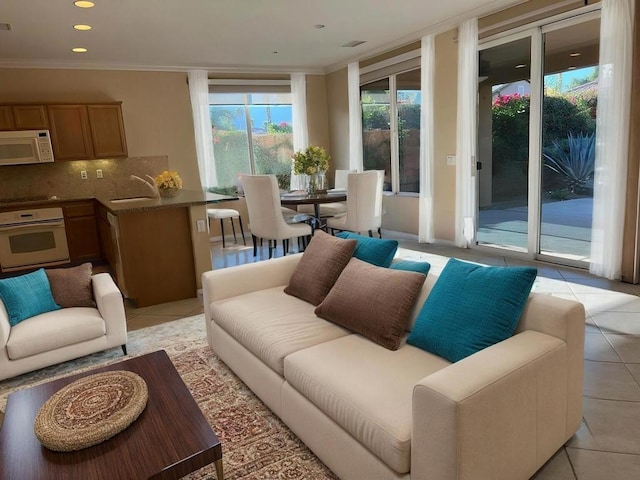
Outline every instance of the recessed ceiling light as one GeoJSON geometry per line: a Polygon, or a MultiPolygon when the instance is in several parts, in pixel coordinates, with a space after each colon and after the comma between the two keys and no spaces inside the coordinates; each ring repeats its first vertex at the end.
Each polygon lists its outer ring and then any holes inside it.
{"type": "Polygon", "coordinates": [[[573,57],[577,57],[581,55],[581,53],[577,52],[574,52],[570,53],[570,56],[573,57]]]}
{"type": "Polygon", "coordinates": [[[325,28],[325,25],[323,24],[317,24],[313,26],[316,28],[319,29],[325,28]]]}
{"type": "Polygon", "coordinates": [[[526,66],[526,64],[519,64],[514,67],[516,68],[525,68],[526,66]]]}
{"type": "Polygon", "coordinates": [[[87,52],[87,49],[83,47],[77,47],[72,49],[72,51],[76,53],[83,53],[87,52]]]}
{"type": "Polygon", "coordinates": [[[357,40],[353,40],[342,45],[342,47],[352,48],[360,45],[366,42],[367,41],[357,40]]]}
{"type": "Polygon", "coordinates": [[[273,54],[277,54],[280,52],[276,51],[272,51],[273,54]]]}
{"type": "Polygon", "coordinates": [[[94,2],[81,0],[77,0],[79,1],[74,1],[74,5],[81,8],[91,8],[95,6],[94,2]]]}
{"type": "Polygon", "coordinates": [[[76,24],[78,25],[74,25],[73,28],[80,31],[86,31],[91,29],[92,28],[90,25],[80,24],[76,24]]]}

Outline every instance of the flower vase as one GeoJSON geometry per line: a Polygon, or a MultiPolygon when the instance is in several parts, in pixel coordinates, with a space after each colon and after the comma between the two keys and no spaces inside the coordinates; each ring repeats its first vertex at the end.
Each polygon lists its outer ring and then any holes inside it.
{"type": "Polygon", "coordinates": [[[325,172],[319,172],[309,176],[309,181],[307,190],[309,194],[313,194],[326,193],[326,176],[325,172]]]}
{"type": "Polygon", "coordinates": [[[161,197],[169,198],[170,197],[174,197],[178,194],[180,189],[175,187],[173,188],[159,188],[158,190],[160,194],[161,197]]]}

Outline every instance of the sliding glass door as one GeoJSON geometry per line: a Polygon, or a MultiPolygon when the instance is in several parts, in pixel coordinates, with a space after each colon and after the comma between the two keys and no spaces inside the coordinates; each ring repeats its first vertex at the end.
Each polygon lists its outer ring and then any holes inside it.
{"type": "Polygon", "coordinates": [[[588,265],[590,253],[598,70],[599,18],[593,14],[531,29],[481,45],[479,53],[478,155],[478,209],[476,245],[499,248],[573,265],[588,265]]]}

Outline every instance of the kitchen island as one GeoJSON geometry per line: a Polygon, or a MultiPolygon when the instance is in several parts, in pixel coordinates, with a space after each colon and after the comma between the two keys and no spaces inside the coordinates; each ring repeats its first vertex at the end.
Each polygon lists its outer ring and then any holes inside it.
{"type": "MultiPolygon", "coordinates": [[[[26,210],[56,206],[71,208],[88,202],[96,208],[92,224],[87,216],[83,217],[83,223],[87,228],[80,233],[67,227],[70,248],[91,237],[97,238],[99,245],[96,255],[106,261],[121,291],[136,307],[141,307],[195,297],[197,293],[199,271],[195,255],[199,244],[194,237],[200,233],[206,235],[206,204],[234,200],[238,198],[198,191],[182,190],[175,197],[155,198],[115,199],[111,197],[64,197],[8,199],[0,200],[0,211],[26,210]],[[200,232],[196,225],[201,222],[200,232]]],[[[77,259],[86,260],[90,258],[86,255],[77,259]]],[[[81,225],[78,221],[72,225],[81,225]]],[[[73,224],[67,219],[66,224],[73,224]]]]}

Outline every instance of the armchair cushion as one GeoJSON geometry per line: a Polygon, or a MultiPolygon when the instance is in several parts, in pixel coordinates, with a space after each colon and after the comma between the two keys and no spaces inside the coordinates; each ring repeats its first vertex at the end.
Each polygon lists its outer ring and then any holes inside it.
{"type": "Polygon", "coordinates": [[[455,362],[512,336],[516,328],[537,273],[534,267],[489,267],[465,262],[452,258],[447,263],[418,315],[413,329],[407,340],[408,343],[455,362]]]}
{"type": "Polygon", "coordinates": [[[45,271],[50,283],[52,294],[55,301],[61,308],[78,307],[95,307],[96,305],[93,296],[93,291],[91,283],[92,269],[92,264],[88,262],[78,266],[69,268],[49,269],[45,271]]]}
{"type": "Polygon", "coordinates": [[[324,300],[315,310],[316,315],[362,335],[389,350],[397,350],[407,326],[415,301],[425,281],[425,275],[414,272],[393,270],[375,266],[356,258],[352,258],[324,300]]]}
{"type": "Polygon", "coordinates": [[[9,324],[13,327],[22,321],[33,316],[55,310],[61,308],[54,302],[48,278],[42,268],[31,273],[10,278],[0,280],[0,295],[8,314],[9,320],[9,324]]]}
{"type": "Polygon", "coordinates": [[[356,247],[356,241],[343,239],[334,237],[318,229],[311,240],[290,279],[289,283],[285,288],[285,293],[297,297],[314,305],[320,304],[328,293],[351,258],[356,247]]]}
{"type": "Polygon", "coordinates": [[[353,239],[357,241],[357,245],[353,256],[359,259],[374,265],[388,268],[391,264],[398,247],[398,241],[394,240],[369,237],[345,231],[336,235],[337,237],[345,239],[353,239]]]}

